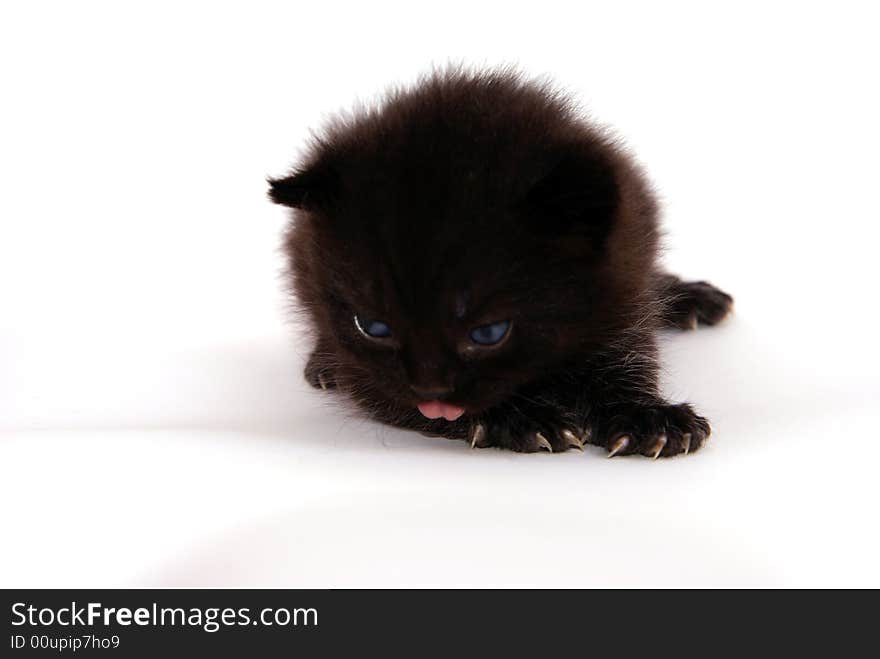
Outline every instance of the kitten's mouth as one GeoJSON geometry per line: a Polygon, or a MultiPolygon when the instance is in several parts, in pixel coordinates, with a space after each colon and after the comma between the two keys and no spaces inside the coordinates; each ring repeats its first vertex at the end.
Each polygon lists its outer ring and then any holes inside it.
{"type": "Polygon", "coordinates": [[[417,406],[419,411],[428,419],[436,419],[443,418],[449,421],[454,421],[461,417],[466,411],[463,407],[440,401],[439,400],[419,402],[417,406]]]}

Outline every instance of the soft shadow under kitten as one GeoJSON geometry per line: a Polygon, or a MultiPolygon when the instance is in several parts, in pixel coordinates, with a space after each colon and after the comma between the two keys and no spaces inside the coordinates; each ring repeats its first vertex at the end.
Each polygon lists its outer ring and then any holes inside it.
{"type": "Polygon", "coordinates": [[[699,449],[710,433],[709,424],[687,404],[673,404],[659,395],[656,332],[662,327],[690,329],[719,322],[731,308],[733,298],[705,282],[685,282],[658,269],[658,214],[653,192],[632,159],[606,135],[588,124],[559,92],[507,70],[474,73],[452,70],[430,75],[413,88],[390,93],[381,106],[337,119],[318,136],[293,174],[271,181],[270,199],[295,209],[286,241],[292,289],[315,334],[315,348],[304,372],[312,386],[341,391],[373,418],[392,425],[469,441],[472,446],[558,452],[592,443],[606,448],[610,455],[671,456],[699,449]]]}

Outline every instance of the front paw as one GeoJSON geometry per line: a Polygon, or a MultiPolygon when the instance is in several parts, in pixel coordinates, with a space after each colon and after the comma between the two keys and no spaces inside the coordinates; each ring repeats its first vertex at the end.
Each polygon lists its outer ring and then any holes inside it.
{"type": "Polygon", "coordinates": [[[313,352],[310,356],[304,371],[304,376],[307,381],[312,387],[323,390],[332,389],[336,387],[336,383],[331,369],[328,364],[323,361],[317,352],[313,352]]]}
{"type": "Polygon", "coordinates": [[[550,414],[525,417],[515,414],[493,415],[471,420],[467,438],[472,448],[480,448],[495,447],[520,452],[531,453],[544,451],[556,453],[574,449],[582,451],[589,438],[588,433],[584,430],[558,416],[550,414]]]}
{"type": "Polygon", "coordinates": [[[700,449],[710,434],[710,425],[705,418],[696,414],[689,404],[659,404],[655,405],[628,405],[615,407],[600,415],[595,442],[607,449],[609,458],[618,455],[638,454],[653,458],[686,454],[700,449]]]}

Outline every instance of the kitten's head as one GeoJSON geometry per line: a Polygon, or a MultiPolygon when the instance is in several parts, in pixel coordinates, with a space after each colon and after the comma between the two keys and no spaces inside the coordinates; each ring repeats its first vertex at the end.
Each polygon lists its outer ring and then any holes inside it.
{"type": "Polygon", "coordinates": [[[640,251],[622,248],[638,214],[653,221],[652,207],[641,195],[640,180],[612,144],[582,123],[560,97],[505,72],[481,75],[447,74],[434,76],[413,90],[394,94],[382,107],[332,125],[295,173],[271,182],[271,199],[296,210],[287,242],[294,292],[317,334],[319,355],[340,387],[382,419],[444,418],[451,422],[463,414],[476,414],[515,396],[520,388],[582,354],[602,348],[626,322],[627,302],[643,284],[637,271],[653,258],[653,229],[640,251]]]}

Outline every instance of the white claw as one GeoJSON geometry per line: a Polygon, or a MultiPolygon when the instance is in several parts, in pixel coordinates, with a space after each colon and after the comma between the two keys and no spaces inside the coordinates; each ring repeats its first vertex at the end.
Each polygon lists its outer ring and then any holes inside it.
{"type": "Polygon", "coordinates": [[[552,447],[550,443],[542,433],[536,431],[535,436],[539,446],[543,448],[552,453],[552,447]]]}
{"type": "Polygon", "coordinates": [[[692,436],[691,433],[684,433],[682,439],[683,452],[686,456],[689,452],[691,439],[692,436]]]}
{"type": "Polygon", "coordinates": [[[688,322],[689,327],[692,331],[698,329],[698,319],[696,313],[692,313],[689,317],[688,322]]]}
{"type": "Polygon", "coordinates": [[[629,435],[622,435],[615,440],[609,447],[609,452],[607,456],[608,458],[612,458],[621,451],[626,449],[629,445],[631,441],[629,435]]]}
{"type": "Polygon", "coordinates": [[[667,442],[667,437],[665,434],[659,436],[655,442],[653,450],[649,455],[652,459],[657,459],[665,446],[667,442]]]}
{"type": "Polygon", "coordinates": [[[484,425],[478,422],[471,430],[470,441],[471,448],[476,448],[477,443],[482,441],[486,433],[486,429],[484,425]]]}
{"type": "Polygon", "coordinates": [[[575,434],[575,433],[568,429],[563,429],[560,434],[567,442],[569,447],[575,448],[581,451],[585,450],[584,449],[584,445],[582,441],[575,434]]]}
{"type": "Polygon", "coordinates": [[[319,385],[322,390],[327,390],[328,386],[324,377],[322,373],[318,373],[317,377],[319,385]]]}

